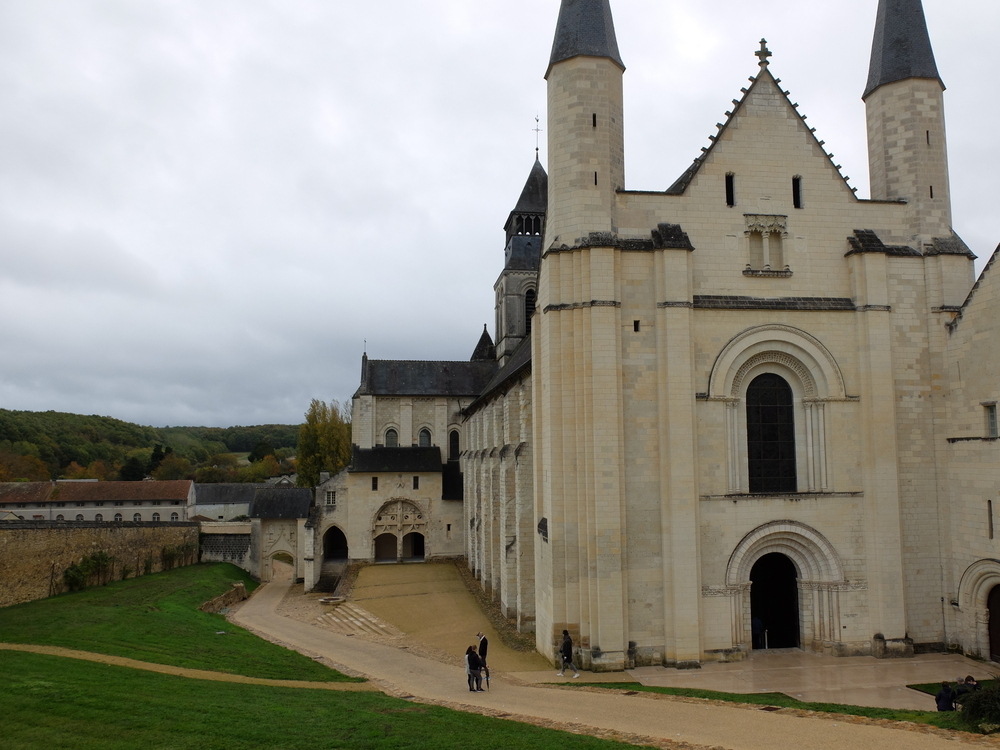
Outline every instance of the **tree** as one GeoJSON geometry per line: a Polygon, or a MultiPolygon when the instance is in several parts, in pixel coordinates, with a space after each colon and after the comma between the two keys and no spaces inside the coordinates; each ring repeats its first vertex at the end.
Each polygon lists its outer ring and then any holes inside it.
{"type": "MultiPolygon", "coordinates": [[[[167,454],[164,452],[163,447],[159,444],[155,444],[148,464],[146,469],[149,474],[153,474],[159,467],[167,454]]],[[[166,452],[170,452],[169,447],[166,452]]]]}
{"type": "Polygon", "coordinates": [[[319,484],[319,475],[321,471],[327,471],[334,475],[349,463],[351,456],[351,433],[350,414],[347,407],[334,400],[328,404],[317,399],[313,399],[305,415],[306,421],[299,429],[299,438],[297,455],[298,477],[298,486],[311,487],[319,484]]]}
{"type": "Polygon", "coordinates": [[[121,481],[142,481],[146,475],[146,463],[136,456],[131,456],[126,461],[120,470],[119,474],[121,481]]]}
{"type": "Polygon", "coordinates": [[[275,449],[266,441],[259,441],[249,455],[248,460],[252,463],[254,463],[262,460],[268,456],[275,456],[275,449]]]}
{"type": "Polygon", "coordinates": [[[152,474],[155,479],[160,480],[175,480],[187,478],[191,471],[191,466],[188,460],[169,451],[166,455],[158,467],[152,474]]]}

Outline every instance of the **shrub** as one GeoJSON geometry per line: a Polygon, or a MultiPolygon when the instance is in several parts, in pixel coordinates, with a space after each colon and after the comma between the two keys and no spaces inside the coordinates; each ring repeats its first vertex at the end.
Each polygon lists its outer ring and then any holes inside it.
{"type": "Polygon", "coordinates": [[[961,714],[963,722],[973,730],[989,734],[1000,730],[1000,685],[995,677],[993,682],[987,685],[981,690],[964,695],[961,704],[961,714]]]}

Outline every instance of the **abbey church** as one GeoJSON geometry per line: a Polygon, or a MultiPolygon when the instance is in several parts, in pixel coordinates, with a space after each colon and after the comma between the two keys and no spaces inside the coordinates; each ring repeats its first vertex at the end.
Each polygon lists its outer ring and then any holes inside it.
{"type": "Polygon", "coordinates": [[[795,647],[835,656],[901,657],[956,647],[971,655],[1000,659],[1000,540],[995,529],[1000,491],[997,403],[1000,390],[1000,270],[991,259],[977,282],[973,254],[952,228],[943,92],[920,0],[878,0],[866,101],[872,198],[860,200],[783,88],[762,41],[749,85],[692,165],[664,192],[629,190],[625,179],[623,74],[609,0],[562,0],[548,68],[547,169],[537,160],[507,222],[503,265],[494,288],[497,319],[466,362],[364,360],[353,408],[354,457],[350,468],[320,484],[300,566],[308,588],[319,579],[323,559],[394,560],[464,557],[484,588],[548,658],[569,629],[587,668],[603,672],[641,665],[688,666],[747,658],[752,650],[795,647]]]}

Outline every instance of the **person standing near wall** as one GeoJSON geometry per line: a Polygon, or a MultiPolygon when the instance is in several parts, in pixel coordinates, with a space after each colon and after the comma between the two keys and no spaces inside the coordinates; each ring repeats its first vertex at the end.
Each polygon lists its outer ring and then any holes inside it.
{"type": "Polygon", "coordinates": [[[573,642],[568,630],[563,629],[563,641],[560,651],[562,664],[558,676],[563,676],[566,667],[569,666],[574,670],[574,678],[578,678],[581,674],[573,662],[573,642]]]}

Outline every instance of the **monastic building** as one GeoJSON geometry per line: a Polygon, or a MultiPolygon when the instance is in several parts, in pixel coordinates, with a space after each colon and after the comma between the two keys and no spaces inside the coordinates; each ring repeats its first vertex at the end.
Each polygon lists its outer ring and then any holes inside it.
{"type": "Polygon", "coordinates": [[[617,670],[636,665],[690,666],[745,658],[753,649],[798,647],[831,655],[905,656],[954,646],[986,658],[1000,653],[1000,565],[994,524],[1000,469],[996,407],[1000,389],[1000,284],[993,258],[974,286],[974,255],[952,228],[943,93],[920,0],[879,0],[869,79],[862,93],[867,109],[872,198],[860,200],[782,85],[762,40],[752,80],[702,153],[666,191],[627,190],[623,133],[623,73],[609,0],[562,0],[548,71],[548,171],[537,161],[507,223],[504,265],[495,287],[495,342],[485,333],[470,363],[363,361],[361,386],[354,398],[355,463],[317,490],[317,505],[335,503],[316,520],[314,558],[321,560],[324,542],[354,560],[464,555],[483,586],[550,658],[567,628],[590,670],[617,670]]]}

